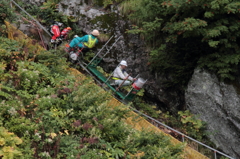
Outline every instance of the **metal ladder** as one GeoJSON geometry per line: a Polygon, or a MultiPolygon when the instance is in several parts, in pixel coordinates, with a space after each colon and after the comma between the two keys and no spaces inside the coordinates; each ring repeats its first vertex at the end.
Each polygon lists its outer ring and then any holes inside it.
{"type": "Polygon", "coordinates": [[[114,37],[112,36],[101,49],[92,59],[86,67],[90,66],[95,67],[100,63],[103,58],[104,57],[105,57],[117,42],[121,37],[120,35],[115,41],[110,47],[111,48],[107,48],[110,46],[106,45],[111,41],[111,39],[114,37]],[[107,50],[105,54],[101,57],[99,57],[100,53],[105,49],[107,50]]]}

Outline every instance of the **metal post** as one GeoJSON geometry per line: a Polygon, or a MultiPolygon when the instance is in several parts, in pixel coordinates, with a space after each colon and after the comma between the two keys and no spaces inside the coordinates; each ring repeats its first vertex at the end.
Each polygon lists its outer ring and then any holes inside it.
{"type": "MultiPolygon", "coordinates": [[[[113,71],[104,83],[106,83],[112,76],[114,72],[115,71],[113,71]]],[[[116,68],[114,70],[118,67],[119,67],[120,64],[118,64],[116,68]]]]}
{"type": "Polygon", "coordinates": [[[101,49],[93,58],[89,63],[87,66],[90,64],[91,64],[91,63],[98,55],[109,42],[113,37],[114,36],[110,37],[110,38],[101,49]]]}
{"type": "Polygon", "coordinates": [[[110,48],[111,49],[107,49],[109,50],[102,56],[104,57],[107,53],[108,55],[108,53],[112,48],[116,42],[120,39],[121,35],[119,38],[118,36],[118,39],[114,42],[110,48]]]}
{"type": "MultiPolygon", "coordinates": [[[[139,74],[134,78],[137,79],[139,75],[139,74]]],[[[134,82],[136,81],[132,81],[132,83],[134,82]]]]}
{"type": "Polygon", "coordinates": [[[113,71],[104,83],[106,83],[108,80],[109,82],[109,80],[112,76],[114,72],[115,71],[113,71]]]}
{"type": "Polygon", "coordinates": [[[138,75],[134,78],[138,78],[139,74],[138,75]]]}
{"type": "Polygon", "coordinates": [[[123,81],[116,89],[118,92],[119,89],[124,83],[128,78],[130,75],[130,73],[123,81]]]}
{"type": "Polygon", "coordinates": [[[214,153],[214,158],[217,159],[216,152],[215,150],[214,153]]]}
{"type": "Polygon", "coordinates": [[[128,96],[133,89],[133,86],[131,89],[124,98],[128,96]]]}
{"type": "Polygon", "coordinates": [[[135,109],[131,107],[130,107],[132,110],[141,115],[151,120],[153,120],[157,123],[169,129],[170,130],[171,130],[181,135],[183,135],[188,139],[197,143],[209,149],[214,151],[215,157],[215,159],[216,159],[217,156],[216,155],[217,152],[219,154],[230,159],[236,159],[219,151],[207,145],[200,142],[199,141],[192,138],[172,128],[168,126],[153,118],[135,109]]]}

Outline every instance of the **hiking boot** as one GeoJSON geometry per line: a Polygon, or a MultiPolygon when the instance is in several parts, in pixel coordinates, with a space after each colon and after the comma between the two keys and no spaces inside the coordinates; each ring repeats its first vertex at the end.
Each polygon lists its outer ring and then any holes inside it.
{"type": "Polygon", "coordinates": [[[56,41],[52,39],[51,40],[50,42],[52,43],[55,43],[56,41]]]}

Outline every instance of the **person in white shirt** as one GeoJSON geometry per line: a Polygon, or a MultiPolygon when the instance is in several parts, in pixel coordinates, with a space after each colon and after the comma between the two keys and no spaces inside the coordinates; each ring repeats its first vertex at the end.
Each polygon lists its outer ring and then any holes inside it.
{"type": "Polygon", "coordinates": [[[122,86],[130,85],[132,83],[129,81],[134,81],[137,79],[132,77],[126,72],[127,62],[124,60],[123,59],[120,63],[120,65],[114,70],[112,79],[116,80],[115,81],[115,85],[122,86]],[[124,80],[124,84],[123,82],[124,80]]]}

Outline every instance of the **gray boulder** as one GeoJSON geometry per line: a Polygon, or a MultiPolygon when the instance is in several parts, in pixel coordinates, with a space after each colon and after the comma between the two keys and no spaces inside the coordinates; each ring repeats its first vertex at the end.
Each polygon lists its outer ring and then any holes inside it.
{"type": "Polygon", "coordinates": [[[207,128],[210,133],[209,137],[216,145],[219,148],[226,153],[236,158],[240,158],[240,133],[240,96],[236,88],[232,85],[227,84],[219,81],[215,75],[208,72],[204,70],[196,69],[188,85],[187,89],[185,93],[185,99],[187,107],[191,112],[199,116],[201,120],[207,123],[207,128]]]}

